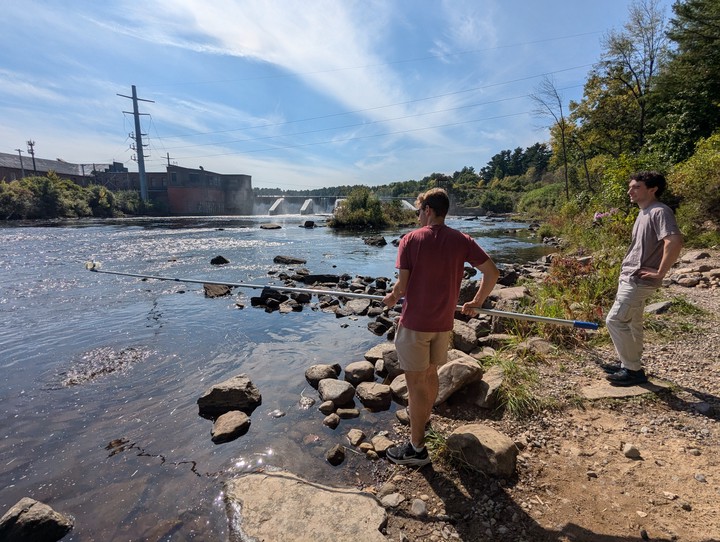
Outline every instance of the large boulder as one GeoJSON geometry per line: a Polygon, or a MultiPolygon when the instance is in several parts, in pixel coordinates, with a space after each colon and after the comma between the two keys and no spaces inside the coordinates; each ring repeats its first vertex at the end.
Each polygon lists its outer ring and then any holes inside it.
{"type": "Polygon", "coordinates": [[[331,401],[336,405],[346,405],[353,402],[356,389],[348,382],[328,378],[320,381],[318,385],[318,391],[322,401],[331,401]]]}
{"type": "Polygon", "coordinates": [[[464,352],[469,353],[477,347],[477,342],[478,336],[475,328],[459,320],[454,320],[453,328],[451,336],[452,338],[452,343],[455,348],[464,352]]]}
{"type": "Polygon", "coordinates": [[[303,282],[306,284],[327,283],[331,283],[336,284],[340,281],[340,277],[338,275],[322,274],[308,274],[303,277],[303,282]]]}
{"type": "Polygon", "coordinates": [[[352,314],[357,315],[366,315],[371,303],[369,299],[358,298],[356,299],[351,299],[345,303],[344,308],[352,314]]]}
{"type": "Polygon", "coordinates": [[[356,393],[361,403],[367,408],[375,411],[386,410],[390,407],[392,399],[392,394],[390,386],[373,382],[363,382],[357,385],[356,393]]]}
{"type": "Polygon", "coordinates": [[[55,542],[61,539],[72,529],[74,524],[73,519],[57,512],[47,505],[31,498],[24,497],[13,506],[0,518],[0,539],[4,542],[55,542]]]}
{"type": "Polygon", "coordinates": [[[518,451],[512,439],[490,427],[482,424],[469,424],[456,429],[448,436],[446,443],[448,451],[464,464],[483,473],[504,478],[510,478],[515,472],[518,451]]]}
{"type": "Polygon", "coordinates": [[[291,473],[279,471],[275,472],[252,473],[229,481],[224,485],[226,506],[229,516],[230,540],[262,540],[268,542],[294,541],[303,542],[386,542],[387,538],[381,532],[387,521],[386,512],[373,495],[350,488],[337,488],[309,482],[291,473]]]}
{"type": "Polygon", "coordinates": [[[305,373],[305,378],[312,387],[317,389],[320,381],[324,379],[337,379],[341,371],[341,368],[339,364],[317,364],[309,367],[305,373]]]}
{"type": "Polygon", "coordinates": [[[376,363],[376,370],[379,375],[385,377],[388,381],[392,381],[404,372],[400,367],[397,352],[394,348],[393,350],[386,351],[384,354],[381,362],[376,363]]]}
{"type": "Polygon", "coordinates": [[[379,344],[367,351],[364,355],[365,359],[369,361],[375,365],[379,359],[383,359],[383,356],[387,353],[395,350],[395,346],[394,343],[388,341],[379,344]]]}
{"type": "Polygon", "coordinates": [[[439,389],[438,395],[434,403],[436,406],[442,403],[458,391],[473,383],[481,380],[483,376],[483,369],[477,361],[469,356],[463,358],[454,360],[444,364],[438,369],[439,389]]]}
{"type": "Polygon", "coordinates": [[[226,296],[231,294],[231,287],[227,285],[213,284],[208,284],[203,284],[204,291],[204,295],[209,298],[214,298],[226,296]]]}
{"type": "Polygon", "coordinates": [[[363,237],[363,240],[366,245],[375,246],[381,247],[387,245],[386,239],[380,235],[375,236],[363,237]]]}
{"type": "Polygon", "coordinates": [[[501,366],[497,365],[492,365],[485,373],[479,384],[479,389],[476,395],[475,405],[481,408],[492,409],[499,405],[500,399],[499,392],[504,380],[504,372],[501,366]]]}
{"type": "Polygon", "coordinates": [[[408,405],[408,398],[407,383],[405,375],[401,374],[395,378],[391,381],[390,386],[393,398],[401,405],[408,405]]]}
{"type": "Polygon", "coordinates": [[[230,411],[239,410],[250,414],[261,402],[262,398],[258,389],[246,374],[240,374],[213,386],[204,392],[197,401],[200,416],[212,418],[230,411]]]}
{"type": "Polygon", "coordinates": [[[344,374],[344,380],[355,386],[362,382],[370,382],[374,381],[375,366],[371,362],[363,360],[364,361],[352,362],[346,366],[344,374]]]}

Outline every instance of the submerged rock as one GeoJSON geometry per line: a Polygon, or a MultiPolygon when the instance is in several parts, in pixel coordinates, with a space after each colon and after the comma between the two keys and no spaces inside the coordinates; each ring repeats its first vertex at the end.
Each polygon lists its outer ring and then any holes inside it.
{"type": "Polygon", "coordinates": [[[27,541],[42,542],[55,542],[61,539],[73,528],[74,522],[71,518],[57,512],[47,505],[26,496],[19,501],[0,518],[0,539],[4,542],[23,542],[27,541]]]}

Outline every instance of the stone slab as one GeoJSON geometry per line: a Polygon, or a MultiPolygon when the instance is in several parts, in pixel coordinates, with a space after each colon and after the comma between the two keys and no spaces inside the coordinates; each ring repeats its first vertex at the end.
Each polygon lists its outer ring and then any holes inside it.
{"type": "Polygon", "coordinates": [[[606,381],[599,381],[589,386],[581,388],[580,392],[583,397],[592,400],[607,398],[622,398],[640,396],[649,393],[654,393],[670,387],[672,383],[651,378],[649,382],[639,385],[626,387],[614,386],[606,381]]]}
{"type": "Polygon", "coordinates": [[[225,486],[225,496],[230,524],[230,540],[248,540],[268,542],[385,542],[389,540],[380,532],[387,522],[386,511],[373,495],[349,488],[336,488],[310,482],[288,472],[277,472],[252,473],[228,481],[225,486]]]}

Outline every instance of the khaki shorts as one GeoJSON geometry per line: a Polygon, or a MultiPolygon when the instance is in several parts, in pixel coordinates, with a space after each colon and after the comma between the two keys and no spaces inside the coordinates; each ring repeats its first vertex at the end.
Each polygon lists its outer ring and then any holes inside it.
{"type": "Polygon", "coordinates": [[[450,338],[450,331],[442,332],[420,332],[407,329],[400,325],[397,330],[395,338],[395,344],[400,367],[405,371],[424,371],[431,365],[441,366],[447,361],[447,354],[450,338]]]}

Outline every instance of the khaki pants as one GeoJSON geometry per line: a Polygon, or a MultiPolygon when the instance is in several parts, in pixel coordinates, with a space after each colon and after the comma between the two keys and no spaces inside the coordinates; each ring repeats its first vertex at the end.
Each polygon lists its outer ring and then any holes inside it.
{"type": "Polygon", "coordinates": [[[635,371],[642,369],[643,337],[643,316],[646,300],[656,291],[657,287],[632,284],[620,281],[615,301],[606,318],[606,325],[620,360],[624,368],[635,371]]]}

